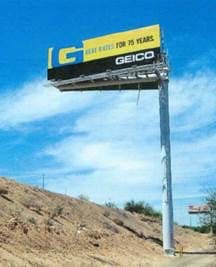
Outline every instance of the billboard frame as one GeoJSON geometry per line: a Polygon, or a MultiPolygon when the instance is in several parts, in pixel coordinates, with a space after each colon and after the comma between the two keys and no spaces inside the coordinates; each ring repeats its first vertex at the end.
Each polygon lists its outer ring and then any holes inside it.
{"type": "Polygon", "coordinates": [[[108,90],[112,90],[115,85],[117,90],[125,90],[125,86],[134,84],[137,85],[130,88],[129,86],[127,90],[143,90],[159,89],[159,80],[167,80],[169,73],[169,68],[166,61],[142,66],[133,66],[129,68],[125,68],[120,70],[108,70],[105,72],[92,75],[84,76],[84,75],[76,78],[65,80],[55,81],[51,81],[50,84],[55,87],[62,91],[79,91],[108,90]]]}

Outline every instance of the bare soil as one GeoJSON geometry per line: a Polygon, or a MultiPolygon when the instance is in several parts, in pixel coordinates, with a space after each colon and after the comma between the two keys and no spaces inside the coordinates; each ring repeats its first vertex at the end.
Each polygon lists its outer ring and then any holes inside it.
{"type": "Polygon", "coordinates": [[[211,254],[207,254],[203,253],[205,254],[198,254],[190,255],[188,254],[181,257],[176,257],[171,260],[168,262],[162,265],[159,266],[162,267],[183,267],[181,266],[188,267],[216,267],[216,255],[211,254]]]}
{"type": "MultiPolygon", "coordinates": [[[[0,180],[0,266],[6,267],[9,266],[53,266],[73,267],[90,266],[126,266],[130,267],[137,266],[155,267],[171,263],[173,259],[164,257],[162,251],[161,220],[132,213],[119,209],[113,209],[101,206],[91,202],[77,199],[67,196],[54,193],[34,187],[16,183],[17,182],[2,177],[0,180]]],[[[183,246],[185,251],[203,250],[208,248],[209,240],[207,235],[196,233],[190,230],[175,226],[175,239],[177,249],[183,246]]]]}

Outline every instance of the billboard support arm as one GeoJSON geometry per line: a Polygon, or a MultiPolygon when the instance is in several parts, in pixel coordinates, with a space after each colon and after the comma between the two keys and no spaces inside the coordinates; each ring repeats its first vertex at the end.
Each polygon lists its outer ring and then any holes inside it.
{"type": "Polygon", "coordinates": [[[161,163],[163,172],[162,181],[162,221],[163,243],[163,249],[165,255],[174,255],[175,250],[174,247],[173,221],[173,214],[172,191],[171,162],[170,141],[170,137],[169,114],[169,107],[168,84],[168,80],[161,81],[159,92],[159,98],[160,120],[160,124],[161,146],[161,163]]]}

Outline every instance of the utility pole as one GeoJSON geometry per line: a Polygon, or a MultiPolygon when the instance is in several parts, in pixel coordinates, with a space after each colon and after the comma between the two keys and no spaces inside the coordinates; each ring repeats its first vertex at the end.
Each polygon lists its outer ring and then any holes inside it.
{"type": "Polygon", "coordinates": [[[42,185],[43,191],[45,188],[45,176],[46,175],[42,174],[42,185]]]}
{"type": "Polygon", "coordinates": [[[162,182],[162,221],[163,243],[163,249],[165,255],[174,255],[175,251],[174,246],[173,220],[173,213],[172,190],[172,186],[171,163],[170,139],[169,113],[169,105],[168,84],[169,80],[161,80],[161,85],[159,91],[159,98],[160,120],[161,147],[161,163],[163,171],[162,182]]]}

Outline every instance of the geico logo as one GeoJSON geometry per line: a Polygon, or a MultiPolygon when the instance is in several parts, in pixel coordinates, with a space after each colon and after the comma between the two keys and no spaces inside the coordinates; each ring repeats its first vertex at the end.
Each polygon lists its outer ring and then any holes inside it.
{"type": "Polygon", "coordinates": [[[48,69],[53,68],[53,62],[57,61],[60,65],[71,63],[73,63],[75,62],[77,58],[76,57],[76,52],[84,50],[82,49],[84,48],[69,47],[67,48],[62,48],[58,50],[55,54],[53,48],[49,48],[48,51],[48,69]]]}
{"type": "Polygon", "coordinates": [[[75,62],[76,58],[77,57],[72,56],[74,57],[70,57],[69,54],[74,52],[75,50],[75,48],[73,47],[69,47],[71,48],[64,48],[59,50],[59,64],[62,64],[71,63],[75,62]]]}
{"type": "Polygon", "coordinates": [[[63,48],[59,50],[59,64],[61,64],[72,63],[76,61],[76,57],[73,55],[74,56],[69,55],[72,54],[78,51],[80,51],[84,49],[82,48],[78,48],[78,49],[74,47],[70,47],[68,48],[63,48]]]}
{"type": "Polygon", "coordinates": [[[117,57],[115,60],[116,65],[118,65],[130,63],[137,62],[150,59],[154,58],[154,51],[146,51],[148,52],[143,52],[135,54],[132,54],[124,56],[117,57]]]}

